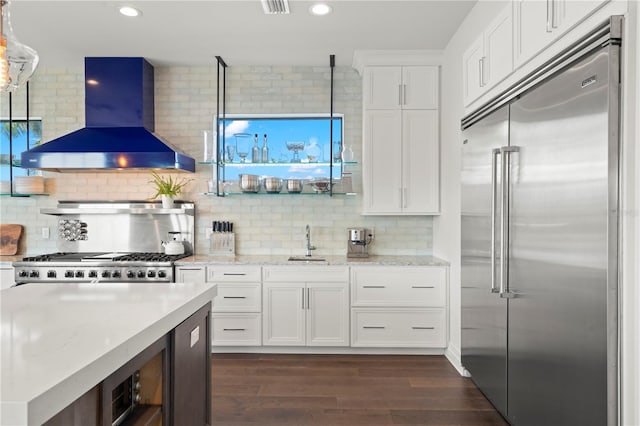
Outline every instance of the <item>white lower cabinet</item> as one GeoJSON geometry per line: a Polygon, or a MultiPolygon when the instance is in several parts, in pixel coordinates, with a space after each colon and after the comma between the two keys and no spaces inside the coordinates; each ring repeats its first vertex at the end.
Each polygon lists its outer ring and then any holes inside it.
{"type": "Polygon", "coordinates": [[[351,267],[351,346],[358,347],[445,348],[448,340],[447,275],[447,267],[397,266],[387,266],[372,265],[351,267]]]}
{"type": "Polygon", "coordinates": [[[444,309],[391,308],[352,308],[352,346],[357,347],[410,347],[441,348],[446,347],[446,318],[444,309]]]}
{"type": "Polygon", "coordinates": [[[285,266],[279,267],[264,267],[263,276],[263,344],[277,346],[349,346],[349,267],[317,266],[289,267],[285,266]]]}
{"type": "Polygon", "coordinates": [[[177,266],[175,269],[175,277],[174,281],[178,283],[190,282],[197,283],[202,283],[206,282],[205,267],[203,266],[177,266]]]}
{"type": "Polygon", "coordinates": [[[209,265],[207,269],[207,282],[216,282],[218,291],[213,301],[212,314],[212,346],[261,346],[261,324],[262,326],[261,301],[262,290],[261,277],[261,267],[254,265],[209,265]]]}
{"type": "Polygon", "coordinates": [[[4,266],[0,268],[0,290],[6,289],[15,285],[14,269],[12,266],[4,267],[4,266]]]}

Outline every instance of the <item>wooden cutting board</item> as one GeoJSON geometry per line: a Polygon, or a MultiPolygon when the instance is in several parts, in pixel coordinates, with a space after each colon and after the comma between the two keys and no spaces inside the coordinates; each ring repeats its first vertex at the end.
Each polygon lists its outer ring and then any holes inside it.
{"type": "Polygon", "coordinates": [[[16,224],[0,224],[0,255],[15,255],[18,250],[18,246],[22,231],[22,225],[16,224]]]}

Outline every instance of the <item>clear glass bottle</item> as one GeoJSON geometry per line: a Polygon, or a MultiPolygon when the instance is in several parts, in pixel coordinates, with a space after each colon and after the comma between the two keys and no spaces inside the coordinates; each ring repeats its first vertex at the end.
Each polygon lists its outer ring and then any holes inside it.
{"type": "Polygon", "coordinates": [[[252,163],[260,163],[262,159],[261,158],[261,152],[258,143],[258,134],[254,134],[254,145],[252,149],[252,155],[251,160],[252,158],[252,163]]]}
{"type": "Polygon", "coordinates": [[[269,150],[267,144],[267,134],[264,134],[263,138],[262,155],[262,162],[267,163],[269,162],[269,150]]]}

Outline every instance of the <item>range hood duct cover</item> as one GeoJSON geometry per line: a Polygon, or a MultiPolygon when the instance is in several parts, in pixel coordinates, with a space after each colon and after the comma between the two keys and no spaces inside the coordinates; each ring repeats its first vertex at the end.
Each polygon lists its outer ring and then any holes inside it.
{"type": "Polygon", "coordinates": [[[95,57],[85,59],[85,119],[86,127],[50,141],[21,153],[22,167],[53,171],[108,171],[126,169],[163,169],[190,172],[195,172],[195,160],[180,151],[168,142],[153,133],[155,127],[154,110],[154,71],[152,65],[143,58],[95,57]]]}

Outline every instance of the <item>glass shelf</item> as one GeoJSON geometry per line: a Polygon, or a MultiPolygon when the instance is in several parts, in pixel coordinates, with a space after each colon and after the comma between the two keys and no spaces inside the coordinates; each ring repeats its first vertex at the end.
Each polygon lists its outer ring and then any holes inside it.
{"type": "MultiPolygon", "coordinates": [[[[286,162],[264,163],[236,163],[238,162],[230,163],[220,163],[220,166],[229,167],[257,167],[255,166],[264,167],[284,167],[299,166],[306,167],[329,166],[331,165],[336,166],[341,164],[344,165],[355,165],[359,163],[352,161],[349,162],[340,162],[336,163],[322,162],[309,163],[311,162],[286,162]]],[[[216,165],[216,162],[211,161],[209,162],[198,162],[197,165],[216,165]]]]}
{"type": "MultiPolygon", "coordinates": [[[[308,192],[290,193],[285,190],[278,193],[270,193],[263,191],[258,193],[248,192],[225,192],[223,196],[238,195],[263,196],[327,196],[331,193],[327,192],[308,192]]],[[[332,195],[354,196],[358,194],[354,192],[336,192],[334,191],[332,195]]],[[[214,192],[205,192],[204,195],[209,196],[217,196],[218,194],[214,192]]]]}
{"type": "MultiPolygon", "coordinates": [[[[41,196],[49,196],[49,194],[43,193],[23,194],[19,193],[15,193],[14,192],[13,197],[22,197],[41,196]]],[[[0,193],[0,196],[11,196],[12,194],[8,192],[6,193],[0,193]]]]}

